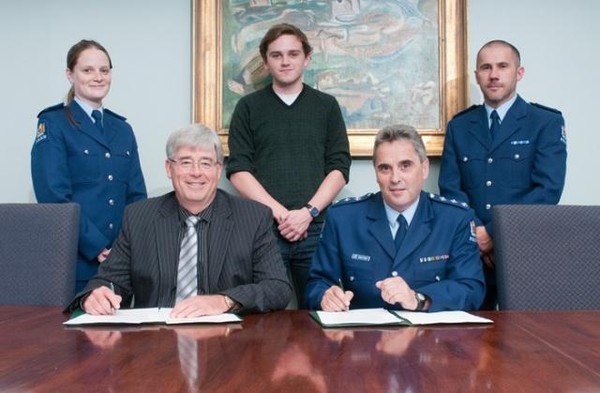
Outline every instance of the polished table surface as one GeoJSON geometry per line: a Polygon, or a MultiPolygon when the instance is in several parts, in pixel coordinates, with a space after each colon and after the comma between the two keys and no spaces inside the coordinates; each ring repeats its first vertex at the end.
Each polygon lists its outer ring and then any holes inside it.
{"type": "Polygon", "coordinates": [[[323,329],[302,310],[288,310],[259,315],[245,315],[242,323],[230,325],[180,325],[175,327],[162,325],[68,328],[61,325],[66,318],[58,308],[0,306],[0,392],[180,392],[191,391],[214,392],[542,392],[600,392],[600,311],[548,312],[477,312],[495,321],[494,325],[457,325],[414,327],[323,329]]]}

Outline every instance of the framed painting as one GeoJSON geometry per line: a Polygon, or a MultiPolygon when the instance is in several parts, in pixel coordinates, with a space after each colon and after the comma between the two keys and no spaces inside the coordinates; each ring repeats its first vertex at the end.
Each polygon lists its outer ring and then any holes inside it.
{"type": "Polygon", "coordinates": [[[257,48],[268,27],[281,22],[293,23],[304,31],[313,47],[311,61],[304,75],[304,83],[337,97],[346,122],[352,157],[371,157],[374,134],[385,125],[401,123],[415,126],[422,136],[430,156],[441,156],[447,120],[467,106],[466,0],[332,0],[328,1],[294,0],[285,1],[265,0],[193,0],[193,119],[217,130],[227,151],[228,123],[239,97],[266,86],[270,82],[257,48]]]}

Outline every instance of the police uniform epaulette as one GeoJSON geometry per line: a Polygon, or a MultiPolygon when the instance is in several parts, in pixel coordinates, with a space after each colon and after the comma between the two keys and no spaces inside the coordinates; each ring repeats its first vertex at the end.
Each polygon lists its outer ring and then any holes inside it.
{"type": "Polygon", "coordinates": [[[538,103],[530,102],[530,104],[539,108],[545,110],[562,115],[561,111],[557,110],[557,109],[545,106],[538,103]]]}
{"type": "Polygon", "coordinates": [[[53,111],[61,109],[65,108],[64,107],[64,103],[60,103],[46,108],[39,112],[37,116],[39,118],[42,114],[53,111]]]}
{"type": "Polygon", "coordinates": [[[355,197],[347,197],[333,202],[333,203],[331,207],[342,206],[344,205],[358,202],[363,201],[375,194],[371,193],[368,193],[366,194],[361,196],[355,197]]]}
{"type": "Polygon", "coordinates": [[[463,209],[468,210],[470,209],[469,205],[465,202],[459,201],[455,199],[450,199],[433,193],[429,193],[429,198],[434,201],[443,203],[454,206],[459,207],[463,209]]]}
{"type": "Polygon", "coordinates": [[[480,107],[482,105],[479,105],[475,104],[457,113],[453,116],[453,119],[459,117],[476,109],[480,107]]]}
{"type": "Polygon", "coordinates": [[[124,121],[127,119],[125,117],[114,112],[108,109],[104,108],[104,112],[107,113],[108,113],[117,118],[124,121]]]}

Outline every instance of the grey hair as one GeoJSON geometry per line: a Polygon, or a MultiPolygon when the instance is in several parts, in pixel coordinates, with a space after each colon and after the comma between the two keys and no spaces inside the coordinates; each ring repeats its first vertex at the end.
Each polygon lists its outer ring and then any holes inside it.
{"type": "Polygon", "coordinates": [[[425,146],[421,137],[416,129],[412,126],[399,124],[384,127],[376,134],[373,151],[373,162],[375,165],[375,154],[379,146],[383,143],[390,143],[399,140],[404,140],[408,141],[413,145],[421,163],[428,159],[425,146]]]}
{"type": "Polygon", "coordinates": [[[175,159],[174,155],[179,148],[186,147],[214,148],[215,150],[218,162],[223,163],[224,157],[224,151],[219,137],[213,129],[201,124],[192,124],[175,131],[168,138],[166,146],[166,154],[168,159],[175,159]]]}

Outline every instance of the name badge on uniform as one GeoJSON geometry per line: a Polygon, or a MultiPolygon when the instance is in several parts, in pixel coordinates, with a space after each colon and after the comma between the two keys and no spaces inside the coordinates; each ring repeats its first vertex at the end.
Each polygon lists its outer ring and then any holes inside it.
{"type": "Polygon", "coordinates": [[[352,254],[351,257],[351,259],[360,261],[364,261],[366,262],[370,261],[371,257],[367,255],[356,254],[352,254]]]}
{"type": "Polygon", "coordinates": [[[530,140],[514,140],[509,143],[512,145],[526,145],[530,144],[530,140]]]}

